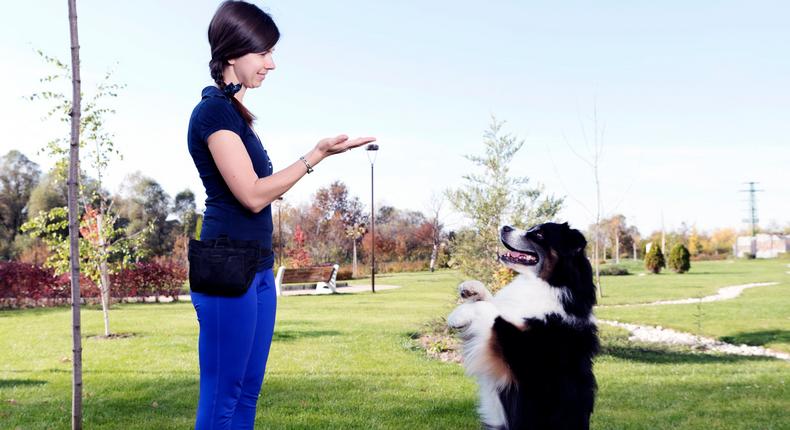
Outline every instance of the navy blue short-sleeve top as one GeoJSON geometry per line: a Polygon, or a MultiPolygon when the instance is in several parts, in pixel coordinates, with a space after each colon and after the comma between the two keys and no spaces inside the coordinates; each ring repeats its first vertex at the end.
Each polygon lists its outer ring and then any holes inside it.
{"type": "MultiPolygon", "coordinates": [[[[250,157],[255,173],[260,177],[270,176],[273,171],[272,165],[267,153],[258,137],[236,109],[230,99],[218,87],[208,86],[202,90],[202,98],[191,114],[188,129],[188,148],[204,186],[206,194],[205,209],[200,235],[201,239],[213,239],[226,234],[230,239],[243,240],[258,240],[263,248],[271,249],[273,228],[271,206],[267,206],[258,213],[253,213],[242,205],[232,194],[219,171],[208,148],[207,139],[213,133],[219,130],[229,130],[240,137],[250,157]]],[[[272,268],[274,260],[273,255],[261,264],[260,269],[272,268]]]]}

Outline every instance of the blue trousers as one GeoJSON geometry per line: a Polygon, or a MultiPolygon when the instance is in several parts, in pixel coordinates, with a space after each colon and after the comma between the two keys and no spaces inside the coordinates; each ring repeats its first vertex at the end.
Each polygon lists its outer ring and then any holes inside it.
{"type": "Polygon", "coordinates": [[[247,292],[242,297],[221,297],[192,292],[191,297],[199,323],[199,344],[200,387],[195,430],[230,430],[253,429],[257,403],[263,379],[274,328],[276,305],[276,294],[272,268],[257,273],[247,292]]]}

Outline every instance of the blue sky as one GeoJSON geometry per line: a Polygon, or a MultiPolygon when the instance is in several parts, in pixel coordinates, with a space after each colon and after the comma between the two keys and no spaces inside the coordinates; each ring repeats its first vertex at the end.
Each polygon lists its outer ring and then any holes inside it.
{"type": "MultiPolygon", "coordinates": [[[[582,228],[594,220],[595,196],[591,171],[571,151],[586,153],[582,129],[590,133],[593,107],[597,106],[600,125],[605,129],[601,176],[605,214],[623,213],[645,233],[660,227],[662,216],[668,229],[685,222],[703,229],[728,226],[740,227],[747,212],[743,181],[760,181],[758,208],[762,223],[790,223],[790,183],[787,172],[790,158],[790,28],[786,24],[790,6],[780,1],[618,2],[376,2],[258,1],[274,18],[283,34],[274,56],[278,66],[259,89],[248,92],[244,102],[259,118],[256,127],[277,169],[289,165],[322,138],[340,133],[377,136],[381,147],[376,164],[376,203],[424,211],[432,194],[457,185],[473,167],[462,155],[482,152],[482,135],[493,115],[507,122],[505,129],[527,141],[512,170],[544,185],[549,193],[568,196],[561,217],[582,228]]],[[[160,182],[171,195],[187,187],[195,191],[202,205],[203,189],[185,146],[187,121],[203,87],[209,85],[207,25],[219,1],[117,2],[78,0],[83,84],[88,95],[104,72],[114,67],[116,81],[127,85],[113,106],[118,112],[106,123],[124,157],[113,164],[107,183],[116,190],[127,174],[138,170],[160,182]]],[[[52,162],[36,153],[50,138],[69,135],[65,124],[41,122],[46,107],[21,98],[43,86],[37,80],[49,71],[33,50],[38,48],[65,61],[70,57],[66,2],[15,2],[5,7],[6,16],[18,17],[0,26],[0,54],[6,67],[0,68],[0,125],[4,131],[0,153],[17,148],[46,168],[52,162]]],[[[341,178],[366,203],[369,198],[369,164],[363,150],[327,159],[285,196],[291,203],[305,202],[316,188],[341,178]]],[[[447,214],[451,228],[463,222],[457,215],[447,214]]]]}

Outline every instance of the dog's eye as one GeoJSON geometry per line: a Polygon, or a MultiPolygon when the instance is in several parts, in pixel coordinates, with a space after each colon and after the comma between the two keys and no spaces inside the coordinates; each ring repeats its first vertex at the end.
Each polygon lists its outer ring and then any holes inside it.
{"type": "Polygon", "coordinates": [[[536,232],[535,235],[536,238],[540,240],[544,240],[544,236],[543,235],[541,232],[536,232]]]}

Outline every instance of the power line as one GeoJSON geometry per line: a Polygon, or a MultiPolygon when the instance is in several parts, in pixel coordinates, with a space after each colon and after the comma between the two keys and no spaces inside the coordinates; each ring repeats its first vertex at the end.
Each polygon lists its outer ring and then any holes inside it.
{"type": "Polygon", "coordinates": [[[743,184],[749,185],[749,189],[745,190],[739,190],[739,192],[749,192],[749,201],[750,205],[749,218],[743,220],[743,222],[752,224],[751,225],[752,236],[755,236],[757,231],[757,225],[759,221],[757,214],[756,199],[756,193],[765,191],[761,189],[759,190],[754,187],[759,182],[747,182],[743,184]]]}

